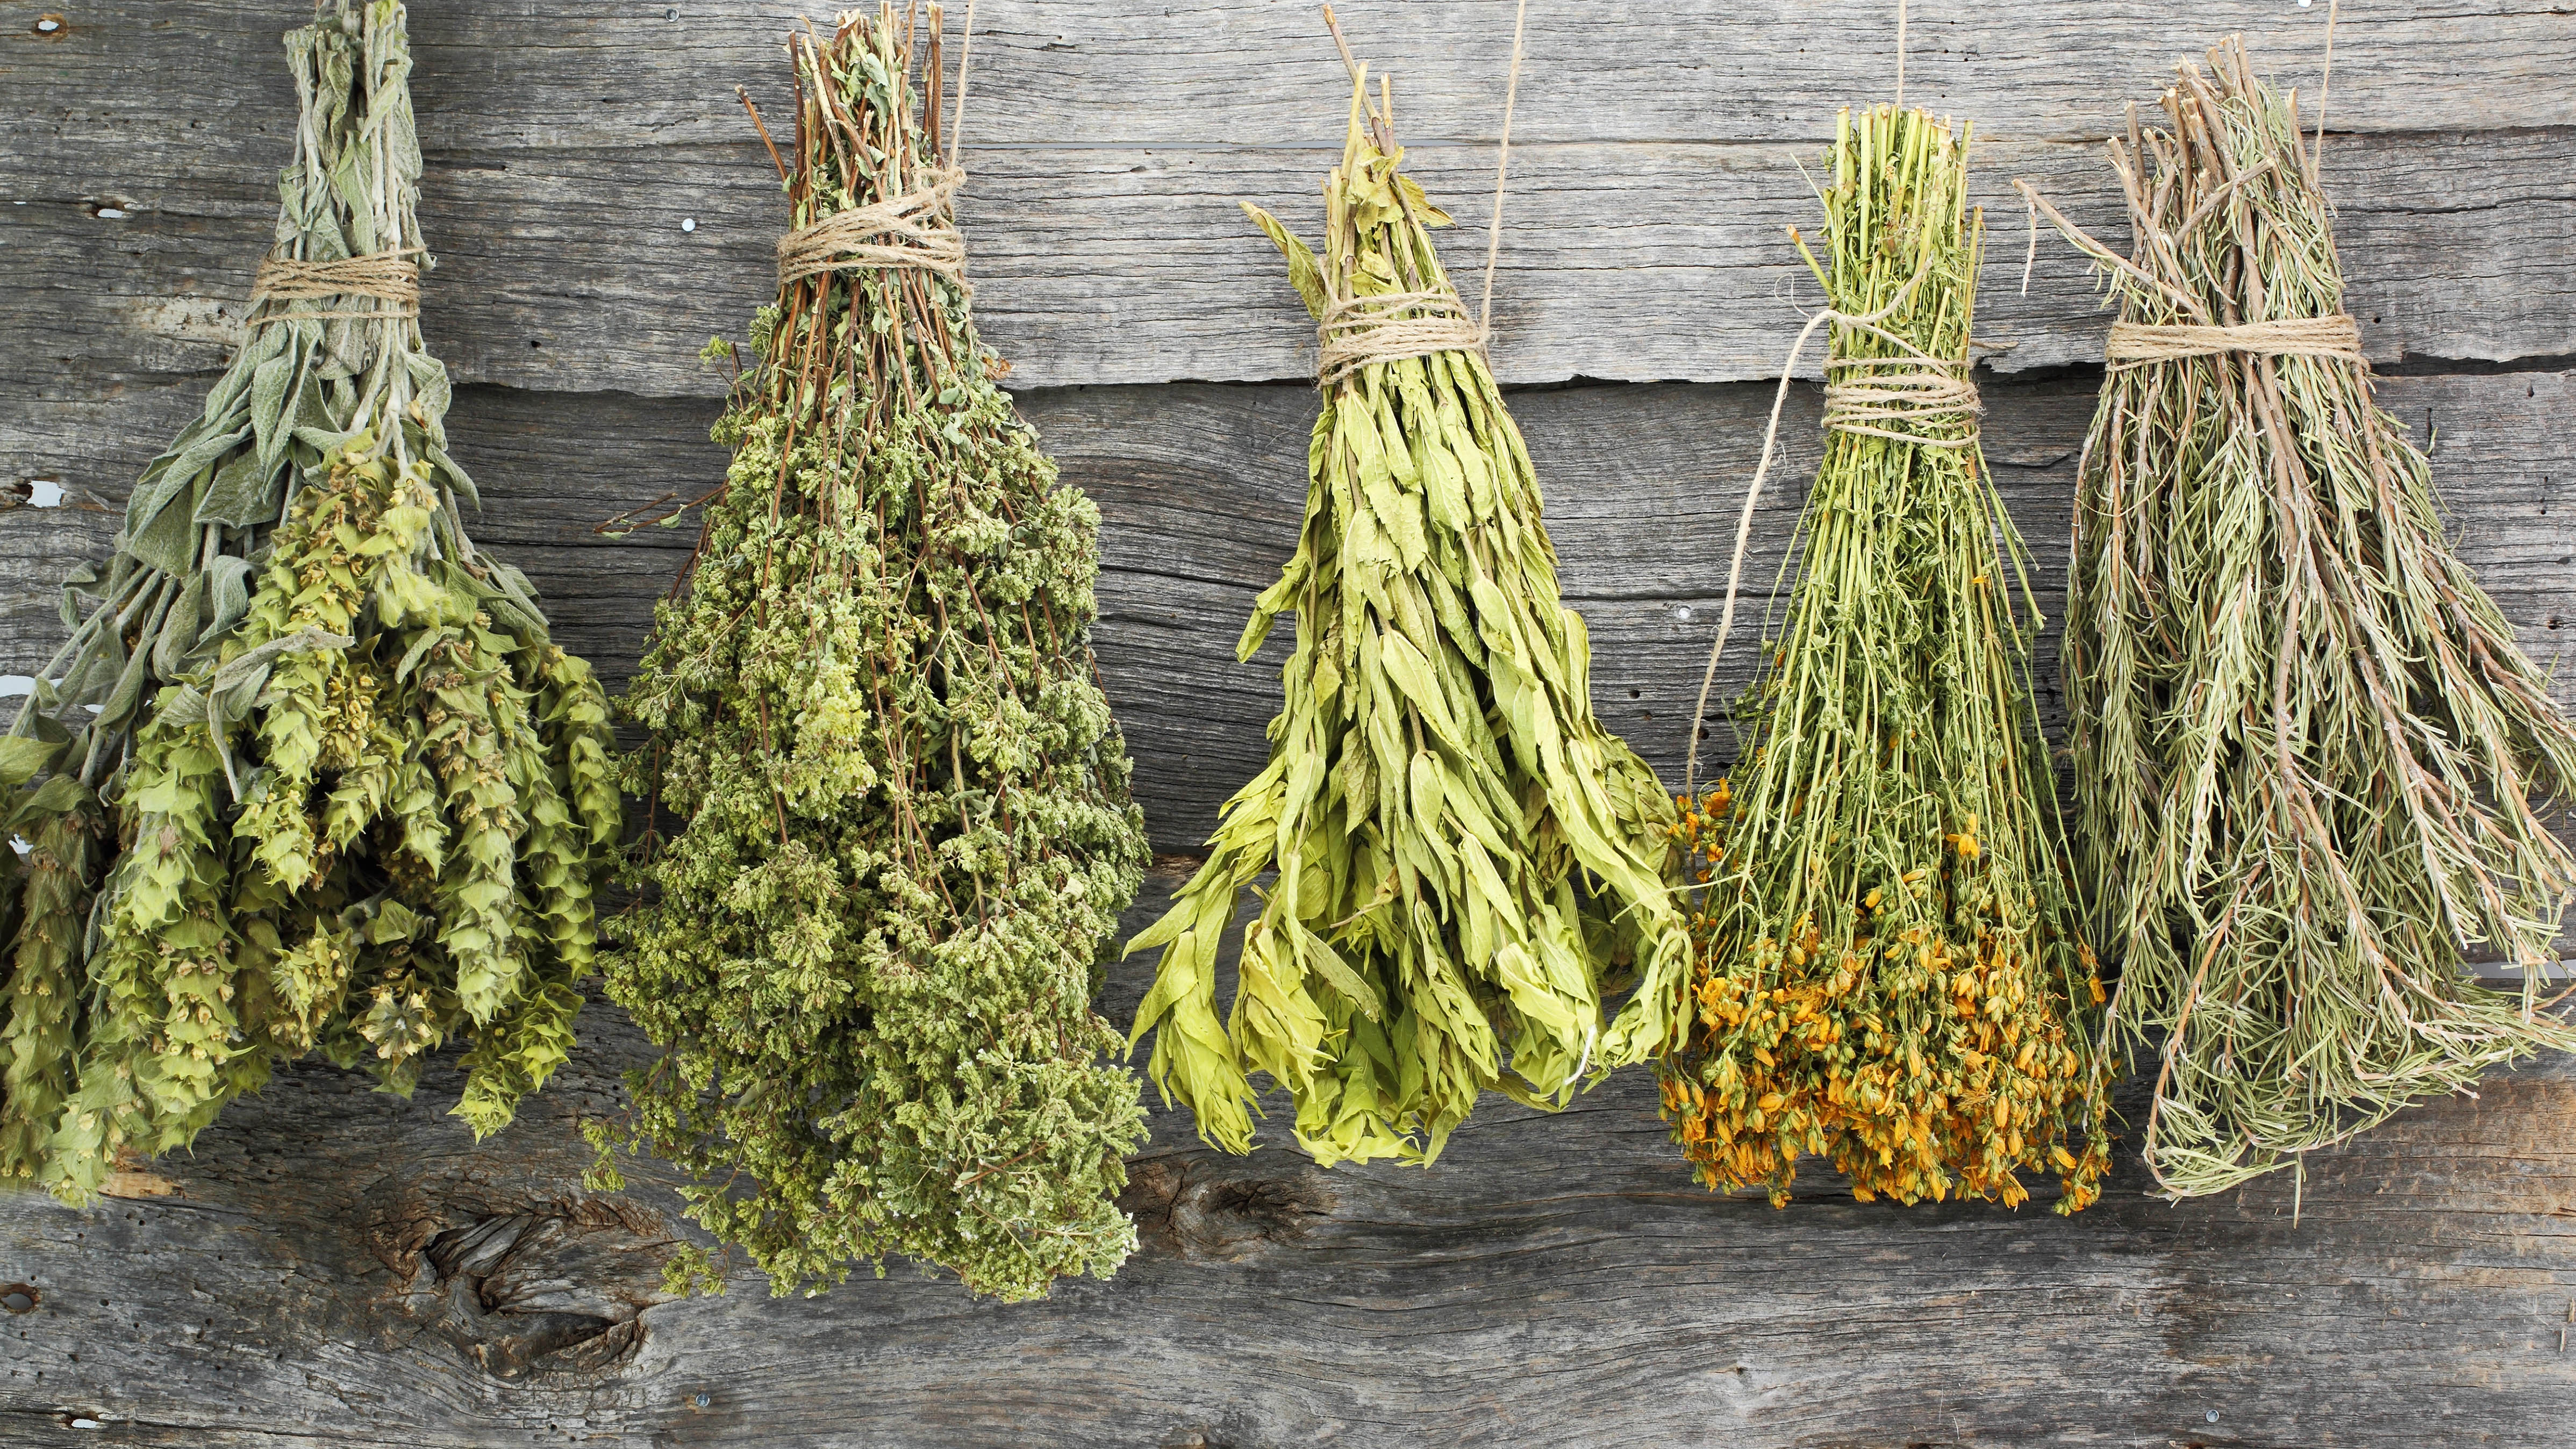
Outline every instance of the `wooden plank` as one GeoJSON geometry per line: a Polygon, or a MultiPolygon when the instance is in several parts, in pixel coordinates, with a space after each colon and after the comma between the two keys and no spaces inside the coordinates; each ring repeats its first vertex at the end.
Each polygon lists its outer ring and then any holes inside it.
{"type": "MultiPolygon", "coordinates": [[[[1139,766],[1138,788],[1158,850],[1195,850],[1227,794],[1262,765],[1288,631],[1248,666],[1233,663],[1233,647],[1253,598],[1294,548],[1314,393],[1284,386],[1047,389],[1022,400],[1065,473],[1103,508],[1098,656],[1139,766]]],[[[1585,613],[1594,643],[1596,708],[1670,780],[1678,780],[1689,717],[1724,586],[1725,554],[1759,448],[1771,389],[1740,385],[1596,386],[1517,393],[1512,402],[1539,468],[1568,598],[1585,613]]],[[[704,439],[712,404],[609,396],[547,397],[507,389],[467,388],[450,419],[460,457],[484,484],[489,509],[474,533],[531,570],[567,642],[621,681],[694,532],[647,530],[622,543],[597,537],[594,524],[670,490],[690,497],[721,480],[724,454],[704,439]]],[[[2437,431],[2436,472],[2465,553],[2540,658],[2558,658],[2576,622],[2568,512],[2576,483],[2563,423],[2576,404],[2576,372],[2387,377],[2381,401],[2425,436],[2437,431]]],[[[95,403],[0,399],[0,453],[64,484],[67,507],[0,512],[0,673],[28,673],[61,635],[52,592],[69,554],[101,551],[114,531],[127,481],[193,404],[201,385],[138,384],[121,392],[91,380],[95,403]]],[[[2002,492],[2035,557],[2037,594],[2048,611],[2062,599],[2074,455],[2090,417],[2098,374],[1991,384],[1985,438],[2002,492]]],[[[1747,562],[1744,641],[1721,670],[1718,699],[1748,682],[1756,627],[1819,451],[1814,390],[1797,390],[1747,562]]],[[[2044,720],[2059,728],[2054,630],[2038,651],[2044,720]]],[[[2576,680],[2561,674],[2560,697],[2576,705],[2576,680]]],[[[1721,728],[1710,746],[1724,760],[1733,746],[1721,728]]]]}
{"type": "MultiPolygon", "coordinates": [[[[2558,1348],[2576,1286],[2576,1074],[2559,1064],[2503,1076],[2311,1160],[2296,1217],[2288,1178],[2176,1207],[2150,1199],[2132,1158],[2102,1202],[2082,1215],[1856,1204],[1812,1172],[1787,1211],[1689,1184],[1656,1116],[1650,1077],[1625,1073],[1554,1121],[1492,1099],[1432,1168],[1321,1169],[1283,1145],[1237,1160],[1200,1148],[1183,1117],[1159,1111],[1123,1202],[1142,1224],[1143,1249],[1113,1281],[1068,1283],[1040,1305],[981,1305],[899,1263],[810,1301],[772,1299],[746,1274],[721,1299],[666,1300],[657,1273],[682,1225],[672,1193],[647,1173],[613,1199],[587,1192],[578,1122],[617,1107],[617,1073],[644,1052],[618,1012],[594,1006],[575,1059],[506,1132],[477,1149],[448,1116],[459,1076],[439,1066],[410,1104],[366,1092],[362,1076],[306,1066],[232,1107],[191,1156],[156,1164],[175,1191],[77,1213],[27,1193],[0,1200],[0,1275],[41,1301],[0,1321],[0,1439],[17,1446],[498,1446],[545,1442],[828,1446],[1618,1444],[1839,1445],[2554,1446],[2576,1395],[2576,1361],[2558,1348]]],[[[1123,1021],[1150,978],[1142,960],[1114,968],[1104,1010],[1123,1021]]],[[[1127,923],[1140,926],[1177,877],[1163,875],[1127,923]]]]}
{"type": "MultiPolygon", "coordinates": [[[[697,358],[709,335],[739,336],[752,309],[767,301],[780,207],[766,159],[756,146],[442,156],[425,183],[424,226],[439,251],[424,326],[459,378],[537,390],[713,396],[722,384],[697,358]]],[[[1235,199],[1257,199],[1309,234],[1320,226],[1321,152],[1096,149],[994,152],[964,201],[984,337],[1013,361],[1022,385],[1300,378],[1311,374],[1313,332],[1273,251],[1244,220],[1235,199]]],[[[1773,376],[1817,290],[1786,241],[1787,226],[1813,226],[1817,208],[1798,169],[1812,146],[1518,146],[1496,307],[1496,368],[1505,381],[1726,380],[1773,376]]],[[[2564,353],[2576,318],[2576,283],[2562,263],[2576,239],[2576,128],[2534,132],[2339,139],[2327,152],[2354,309],[2373,357],[2512,359],[2564,353]]],[[[0,285],[22,299],[42,350],[4,365],[13,374],[67,356],[127,370],[211,370],[236,342],[250,278],[274,217],[270,179],[254,174],[222,197],[202,194],[203,181],[129,182],[120,221],[62,201],[0,209],[0,285]]],[[[2107,172],[2090,146],[2002,142],[1981,149],[1976,190],[1992,209],[1978,332],[2000,370],[2029,370],[2098,358],[2105,322],[2088,271],[2051,236],[2023,296],[2027,220],[2008,179],[2027,174],[2100,235],[2126,236],[2107,172]]],[[[1490,154],[1454,147],[1415,152],[1414,172],[1474,229],[1451,234],[1447,253],[1471,298],[1481,290],[1481,226],[1490,205],[1490,154]]]]}
{"type": "MultiPolygon", "coordinates": [[[[545,390],[712,396],[696,350],[765,300],[779,208],[766,160],[729,98],[732,77],[778,86],[773,16],[651,18],[556,2],[424,15],[420,87],[432,157],[423,221],[445,264],[429,283],[431,336],[461,378],[545,390]],[[679,32],[686,50],[618,50],[679,32]]],[[[1233,201],[1256,198],[1308,229],[1341,114],[1325,51],[1298,5],[1138,19],[1144,38],[1104,43],[1113,26],[1095,4],[1035,18],[999,5],[964,206],[987,335],[1033,385],[1302,378],[1311,368],[1311,327],[1233,201]],[[1239,41],[1240,53],[1181,56],[1174,25],[1239,41]]],[[[1508,215],[1496,362],[1506,380],[1736,380],[1771,375],[1813,295],[1781,233],[1815,216],[1800,172],[1835,104],[1876,86],[1866,55],[1834,45],[1809,64],[1762,52],[1799,31],[1711,23],[1690,22],[1753,46],[1742,62],[1776,61],[1760,115],[1733,116],[1654,59],[1539,54],[1508,215]],[[1802,66],[1830,69],[1835,85],[1786,101],[1802,66]],[[1591,125],[1547,120],[1570,97],[1591,125]]],[[[77,357],[125,371],[212,368],[231,341],[268,227],[292,97],[270,54],[273,15],[219,5],[208,37],[180,35],[159,0],[111,10],[20,65],[0,134],[0,225],[0,285],[25,298],[41,359],[77,357]]],[[[2416,13],[2345,37],[2342,122],[2368,125],[2376,107],[2408,129],[2337,138],[2325,150],[2358,314],[2374,357],[2515,360],[2565,353],[2576,296],[2562,259],[2576,239],[2576,30],[2502,8],[2471,20],[2416,13]],[[2478,86],[2434,82],[2499,46],[2478,86]]],[[[2056,126],[2014,108],[2052,92],[2017,65],[1999,69],[2038,88],[1945,89],[1932,60],[1916,90],[2016,138],[1980,148],[1978,193],[1996,209],[1980,327],[2007,371],[2096,357],[2103,324],[2083,269],[2052,242],[2028,297],[2020,294],[2022,211],[2006,180],[2028,174],[2086,223],[2122,233],[2107,173],[2087,143],[2127,99],[2152,97],[2154,65],[2093,94],[2085,125],[2056,126]]],[[[1473,228],[1489,215],[1490,145],[1457,139],[1416,148],[1416,173],[1473,228]]],[[[1951,37],[1953,56],[2012,54],[2059,23],[1987,6],[2014,34],[1951,37]]],[[[2129,76],[2136,17],[2107,26],[2071,54],[2129,76]]],[[[1403,109],[1427,119],[1483,115],[1469,95],[1426,90],[1403,109]]],[[[1474,286],[1476,238],[1460,236],[1450,254],[1474,286]]],[[[1425,35],[1475,32],[1464,10],[1425,35]]]]}
{"type": "MultiPolygon", "coordinates": [[[[1190,0],[1147,7],[1114,0],[979,0],[969,141],[997,145],[1250,145],[1338,143],[1343,69],[1309,0],[1190,0]]],[[[418,108],[429,147],[454,150],[467,133],[526,148],[640,147],[736,140],[735,85],[747,84],[765,107],[788,89],[779,42],[812,12],[794,0],[520,0],[505,4],[425,4],[412,7],[418,108]]],[[[1516,133],[1525,140],[1695,141],[1827,136],[1833,109],[1892,91],[1897,8],[1880,0],[1674,0],[1644,10],[1531,4],[1516,133]]],[[[2254,0],[2206,0],[2184,15],[2157,0],[2100,0],[2083,6],[1916,4],[1911,12],[1905,97],[2013,137],[2086,140],[2110,134],[2130,101],[2151,102],[2177,61],[2237,32],[2282,82],[2314,91],[2329,9],[2254,0]]],[[[266,85],[281,78],[277,34],[294,16],[257,0],[83,0],[51,38],[11,25],[0,60],[35,97],[27,123],[44,146],[49,123],[71,123],[47,161],[75,166],[82,134],[158,133],[174,115],[220,137],[280,113],[266,85]]],[[[2576,124],[2576,90],[2563,11],[2548,0],[2381,0],[2340,10],[2331,103],[2337,130],[2481,130],[2576,124]]],[[[1512,24],[1510,0],[1413,0],[1341,8],[1357,53],[1396,78],[1400,117],[1413,140],[1491,139],[1499,123],[1512,24]]],[[[966,7],[948,6],[952,42],[966,7]]]]}

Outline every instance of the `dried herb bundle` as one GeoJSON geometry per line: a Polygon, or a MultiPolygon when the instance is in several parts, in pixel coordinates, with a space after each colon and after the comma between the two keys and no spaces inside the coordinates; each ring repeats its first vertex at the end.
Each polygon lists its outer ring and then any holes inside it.
{"type": "Polygon", "coordinates": [[[2122,968],[2113,1016],[2130,1040],[2160,1056],[2145,1156],[2176,1196],[2218,1191],[2371,1126],[2415,1099],[2470,1084],[2484,1067],[2576,1036],[2537,1010],[2534,988],[2576,877],[2576,862],[2529,804],[2533,790],[2560,795],[2576,777],[2576,739],[2508,623],[2445,544],[2423,455],[2374,399],[2344,302],[2329,208],[2297,128],[2295,99],[2268,88],[2233,41],[2181,73],[2163,99],[2171,130],[2130,133],[2110,144],[2137,238],[2126,260],[2066,227],[2112,278],[2124,322],[2083,459],[2065,655],[2086,874],[2100,886],[2095,934],[2122,968]],[[2520,994],[2477,987],[2465,959],[2480,944],[2528,971],[2520,994]]]}
{"type": "Polygon", "coordinates": [[[1800,522],[1801,572],[1760,683],[1741,702],[1748,744],[1729,777],[1684,808],[1676,833],[1697,870],[1695,1022],[1687,1048],[1664,1062],[1663,1105],[1679,1142],[1711,1188],[1764,1184],[1780,1204],[1801,1153],[1829,1154],[1859,1197],[2027,1199],[2020,1169],[2059,1169],[2067,1213],[2091,1202],[2109,1162],[2104,1080],[2090,1024],[2101,996],[2064,879],[2064,845],[2028,680],[2027,640],[2039,625],[2020,542],[1983,466],[1965,377],[1983,220],[1965,202],[1966,139],[1924,113],[1882,108],[1843,116],[1831,156],[1823,259],[1796,240],[1836,315],[1829,356],[1826,454],[1800,522]]]}
{"type": "MultiPolygon", "coordinates": [[[[900,1253],[956,1271],[976,1293],[1041,1297],[1060,1274],[1113,1273],[1136,1239],[1112,1201],[1143,1130],[1137,1077],[1101,1059],[1118,1037],[1089,1007],[1103,946],[1141,881],[1147,847],[1126,787],[1130,768],[1088,650],[1097,568],[1097,509],[1058,475],[994,379],[1004,367],[977,342],[940,160],[938,8],[927,9],[929,45],[889,7],[792,40],[800,93],[781,292],[759,315],[717,440],[735,450],[724,489],[710,500],[685,597],[665,605],[624,707],[650,736],[627,769],[652,816],[631,877],[644,892],[607,963],[608,989],[667,1054],[633,1079],[636,1138],[687,1171],[690,1213],[726,1244],[742,1246],[779,1292],[840,1282],[855,1261],[900,1253]],[[911,72],[920,58],[931,97],[918,107],[911,72]]],[[[712,1285],[713,1264],[691,1256],[673,1270],[712,1285]]]]}
{"type": "MultiPolygon", "coordinates": [[[[233,1094],[262,1083],[274,1064],[315,1050],[408,1093],[427,1053],[454,1035],[472,1039],[461,1115],[482,1135],[565,1059],[593,944],[592,888],[621,823],[607,749],[606,704],[586,665],[554,646],[524,577],[471,545],[457,512],[474,487],[445,454],[446,372],[423,348],[415,316],[419,153],[412,126],[404,10],[394,0],[342,4],[286,39],[302,107],[295,160],[283,173],[277,243],[244,344],[197,419],[140,478],[110,566],[76,574],[64,601],[75,631],[12,733],[50,754],[53,772],[26,803],[70,806],[35,825],[13,967],[4,1166],[77,1201],[93,1193],[117,1156],[184,1146],[233,1094]]],[[[11,753],[0,778],[18,775],[30,757],[11,753]]]]}
{"type": "Polygon", "coordinates": [[[1246,208],[1286,255],[1297,290],[1325,326],[1325,404],[1312,437],[1310,493],[1299,550],[1259,601],[1238,650],[1248,660],[1284,611],[1300,619],[1266,769],[1228,801],[1208,859],[1162,920],[1127,946],[1166,948],[1132,1035],[1159,1027],[1151,1068],[1168,1096],[1191,1106],[1208,1141],[1235,1152],[1250,1149],[1251,1072],[1265,1071],[1297,1099],[1296,1137],[1319,1160],[1430,1159],[1487,1087],[1539,1105],[1571,1096],[1584,1069],[1633,1061],[1663,1046],[1688,949],[1664,876],[1671,805],[1650,770],[1592,716],[1585,628],[1561,602],[1532,467],[1429,236],[1448,220],[1402,175],[1386,109],[1371,110],[1364,81],[1355,95],[1343,162],[1326,183],[1326,243],[1320,260],[1265,212],[1246,208]],[[1274,867],[1279,877],[1244,936],[1230,1024],[1214,1008],[1220,941],[1243,891],[1274,867]],[[1606,1026],[1602,993],[1632,967],[1645,983],[1606,1026]],[[1454,340],[1421,356],[1402,353],[1445,331],[1454,340]]]}

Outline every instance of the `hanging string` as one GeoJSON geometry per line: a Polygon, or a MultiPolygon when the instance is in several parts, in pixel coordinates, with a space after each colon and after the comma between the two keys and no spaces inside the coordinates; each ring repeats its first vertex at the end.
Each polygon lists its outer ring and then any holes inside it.
{"type": "Polygon", "coordinates": [[[1928,252],[1917,272],[1884,307],[1868,314],[1846,314],[1827,307],[1812,316],[1799,333],[1782,368],[1760,458],[1738,522],[1718,634],[1710,652],[1691,722],[1685,773],[1685,797],[1696,795],[1696,762],[1710,695],[1718,666],[1730,634],[1738,599],[1741,575],[1755,513],[1775,453],[1781,418],[1801,353],[1817,329],[1830,323],[1839,323],[1886,337],[1877,325],[1902,307],[1929,273],[1932,257],[1928,252]]]}
{"type": "Polygon", "coordinates": [[[1525,24],[1527,0],[1519,0],[1516,15],[1503,121],[1499,138],[1496,191],[1489,231],[1489,246],[1480,326],[1489,336],[1496,273],[1502,232],[1502,219],[1507,181],[1509,145],[1518,85],[1523,65],[1525,24]]]}
{"type": "Polygon", "coordinates": [[[961,170],[958,159],[962,145],[962,131],[970,72],[972,43],[974,31],[975,0],[969,0],[964,22],[957,86],[957,95],[950,134],[948,169],[953,173],[961,170]]]}
{"type": "Polygon", "coordinates": [[[1905,77],[1905,62],[1907,46],[1908,0],[1898,0],[1897,14],[1896,61],[1894,106],[1902,111],[1903,105],[1905,77]]]}
{"type": "Polygon", "coordinates": [[[2326,113],[2330,92],[2334,32],[2339,15],[2340,0],[2330,0],[2324,43],[2324,54],[2321,70],[2316,130],[2309,162],[2311,184],[2317,183],[2326,128],[2326,113]]]}

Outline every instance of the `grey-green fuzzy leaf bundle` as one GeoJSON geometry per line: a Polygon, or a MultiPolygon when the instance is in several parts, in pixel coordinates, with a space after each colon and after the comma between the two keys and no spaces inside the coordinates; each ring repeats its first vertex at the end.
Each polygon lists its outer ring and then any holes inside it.
{"type": "Polygon", "coordinates": [[[2123,323],[2082,462],[2064,664],[2078,781],[2082,875],[2097,888],[2095,940],[2120,969],[2114,1019],[2157,1064],[2144,1155],[2163,1186],[2178,1196],[2219,1191],[2372,1126],[2411,1102],[2470,1085],[2483,1069],[2543,1046],[2576,1046],[2576,1032],[2541,1010],[2536,985],[2576,880],[2576,860],[2531,803],[2576,783],[2576,737],[2508,623],[2443,538],[2424,453],[2378,404],[2348,317],[2328,206],[2289,97],[2258,80],[2239,43],[2181,71],[2164,100],[2169,130],[2131,130],[2111,146],[2136,233],[2128,258],[2065,228],[2111,277],[2123,323]],[[2483,947],[2525,973],[2519,993],[2477,986],[2470,953],[2483,947]]]}
{"type": "Polygon", "coordinates": [[[1265,212],[1246,207],[1287,258],[1294,284],[1348,363],[1327,365],[1303,530],[1295,556],[1257,603],[1238,650],[1248,660],[1283,613],[1299,620],[1266,769],[1227,801],[1208,859],[1163,918],[1126,949],[1164,948],[1156,982],[1138,1011],[1131,1040],[1159,1027],[1150,1065],[1167,1096],[1191,1107],[1206,1140],[1233,1152],[1250,1150],[1253,1072],[1266,1072],[1296,1100],[1295,1136],[1318,1160],[1431,1159],[1488,1087],[1535,1105],[1562,1105],[1585,1074],[1678,1045],[1689,945],[1666,877],[1673,804],[1650,770],[1592,714],[1587,632],[1562,602],[1533,467],[1481,351],[1466,339],[1415,356],[1425,337],[1458,332],[1467,313],[1437,261],[1429,229],[1449,222],[1405,176],[1384,110],[1371,110],[1364,82],[1354,97],[1344,159],[1327,182],[1325,247],[1320,259],[1265,212]],[[1274,868],[1278,877],[1243,936],[1231,1020],[1216,1011],[1220,943],[1246,890],[1274,868]],[[1603,1000],[1625,976],[1641,983],[1614,1016],[1603,1000]]]}
{"type": "MultiPolygon", "coordinates": [[[[1113,1203],[1143,1129],[1137,1077],[1105,1059],[1118,1037],[1091,1009],[1102,949],[1141,881],[1147,851],[1124,749],[1091,660],[1098,510],[1058,475],[994,378],[1004,369],[976,340],[939,150],[939,11],[929,7],[927,47],[890,7],[790,41],[800,88],[794,171],[785,178],[797,235],[775,306],[762,310],[717,439],[735,451],[680,598],[664,604],[624,708],[648,737],[626,768],[651,817],[632,864],[639,902],[615,927],[607,987],[665,1054],[634,1077],[630,1138],[683,1168],[690,1215],[788,1291],[838,1283],[857,1261],[904,1254],[1006,1300],[1042,1297],[1060,1275],[1113,1272],[1135,1246],[1135,1228],[1113,1203]],[[917,105],[912,71],[924,50],[928,106],[917,105]]],[[[688,1253],[673,1265],[679,1284],[719,1285],[711,1258],[688,1253]]]]}
{"type": "Polygon", "coordinates": [[[622,823],[607,747],[606,701],[585,664],[553,645],[526,579],[470,543],[457,509],[474,487],[445,451],[449,379],[421,344],[406,261],[422,251],[413,209],[421,162],[412,122],[404,10],[395,0],[343,1],[286,39],[301,104],[294,159],[283,173],[274,261],[302,278],[258,302],[242,347],[194,421],[140,477],[110,563],[75,572],[63,598],[71,639],[47,666],[0,754],[0,783],[18,792],[11,823],[32,845],[14,890],[0,1171],[85,1200],[122,1156],[179,1148],[278,1063],[315,1051],[408,1093],[428,1052],[454,1036],[471,1040],[461,1116],[487,1134],[565,1058],[594,941],[592,891],[622,823]]]}

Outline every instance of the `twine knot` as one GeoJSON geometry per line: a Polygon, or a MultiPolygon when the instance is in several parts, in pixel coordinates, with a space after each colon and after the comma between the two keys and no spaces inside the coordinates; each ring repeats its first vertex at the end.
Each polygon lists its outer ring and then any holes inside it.
{"type": "Polygon", "coordinates": [[[1327,388],[1368,366],[1452,350],[1482,351],[1489,335],[1451,289],[1340,298],[1328,304],[1319,322],[1318,386],[1327,388]]]}
{"type": "Polygon", "coordinates": [[[2324,317],[2283,319],[2226,325],[2114,323],[2106,343],[2106,360],[2114,370],[2150,364],[2232,353],[2269,356],[2311,356],[2364,364],[2357,321],[2347,313],[2324,317]]]}
{"type": "Polygon", "coordinates": [[[776,248],[780,284],[834,271],[861,269],[904,269],[930,272],[965,287],[966,247],[953,222],[953,197],[965,177],[962,170],[952,167],[927,171],[919,188],[871,205],[836,212],[782,237],[776,248]]]}
{"type": "Polygon", "coordinates": [[[420,266],[410,258],[425,253],[425,248],[414,247],[339,259],[310,260],[273,256],[263,259],[255,274],[251,304],[364,296],[395,304],[391,309],[290,312],[277,311],[253,318],[249,325],[255,327],[275,322],[343,318],[409,318],[418,316],[420,266]]]}

